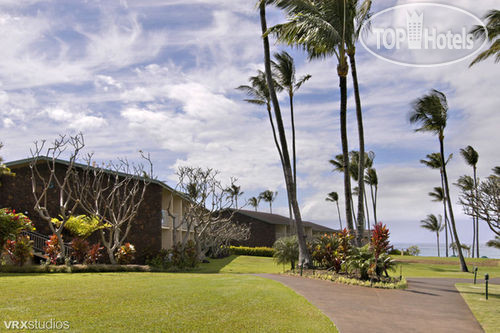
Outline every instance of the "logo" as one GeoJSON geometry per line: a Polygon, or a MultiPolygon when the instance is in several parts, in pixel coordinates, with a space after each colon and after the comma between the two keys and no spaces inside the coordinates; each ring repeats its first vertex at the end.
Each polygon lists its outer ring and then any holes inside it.
{"type": "Polygon", "coordinates": [[[479,52],[487,40],[476,41],[470,32],[474,26],[484,26],[483,22],[476,16],[462,9],[453,6],[429,3],[412,3],[388,8],[373,15],[362,27],[361,42],[367,51],[379,58],[392,63],[406,66],[419,67],[432,67],[450,64],[462,61],[479,52]]]}

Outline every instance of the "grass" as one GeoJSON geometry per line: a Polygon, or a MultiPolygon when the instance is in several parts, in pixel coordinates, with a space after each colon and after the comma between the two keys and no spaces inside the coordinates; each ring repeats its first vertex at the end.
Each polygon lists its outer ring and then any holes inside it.
{"type": "Polygon", "coordinates": [[[500,260],[496,259],[474,259],[468,258],[466,261],[469,269],[469,273],[461,272],[458,258],[426,257],[392,256],[395,260],[399,262],[395,271],[390,273],[393,276],[400,276],[400,267],[402,264],[402,275],[405,277],[422,277],[445,278],[473,278],[473,266],[479,267],[477,275],[478,279],[483,279],[485,273],[489,273],[490,278],[500,277],[500,260]]]}
{"type": "Polygon", "coordinates": [[[245,256],[240,256],[232,255],[222,259],[210,259],[210,263],[200,265],[195,271],[198,273],[226,273],[241,274],[264,273],[280,273],[284,271],[283,266],[276,264],[273,258],[267,257],[245,256]]]}
{"type": "Polygon", "coordinates": [[[324,314],[290,289],[274,281],[248,275],[220,274],[142,273],[127,273],[37,274],[0,274],[0,285],[4,286],[0,300],[0,317],[2,321],[17,320],[58,320],[70,322],[71,330],[83,332],[92,331],[127,331],[230,332],[238,331],[249,332],[300,332],[305,331],[336,332],[334,325],[324,314]]]}
{"type": "Polygon", "coordinates": [[[489,298],[487,301],[484,294],[485,290],[484,284],[472,284],[460,283],[455,285],[478,321],[486,332],[500,332],[500,285],[489,284],[489,298]]]}

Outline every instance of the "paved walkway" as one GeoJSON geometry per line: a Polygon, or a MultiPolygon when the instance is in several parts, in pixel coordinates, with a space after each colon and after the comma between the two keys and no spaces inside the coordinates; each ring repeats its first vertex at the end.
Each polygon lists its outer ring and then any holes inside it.
{"type": "MultiPolygon", "coordinates": [[[[459,293],[453,285],[458,282],[473,282],[467,279],[419,278],[408,279],[409,287],[405,290],[389,290],[339,284],[321,280],[270,274],[257,274],[260,276],[278,281],[299,293],[328,316],[335,324],[341,333],[358,332],[466,332],[484,332],[459,293]]],[[[492,283],[500,283],[500,279],[493,279],[492,283]]]]}

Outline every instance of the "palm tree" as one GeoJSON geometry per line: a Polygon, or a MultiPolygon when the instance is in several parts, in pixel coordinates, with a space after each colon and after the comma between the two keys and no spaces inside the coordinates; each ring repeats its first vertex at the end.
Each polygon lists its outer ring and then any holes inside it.
{"type": "Polygon", "coordinates": [[[489,10],[483,19],[487,21],[486,30],[484,26],[480,25],[475,26],[471,31],[476,39],[483,40],[487,37],[488,41],[492,44],[489,49],[480,53],[473,61],[469,66],[469,67],[490,57],[495,55],[495,63],[498,63],[500,60],[500,10],[489,10]]]}
{"type": "MultiPolygon", "coordinates": [[[[432,197],[432,201],[437,202],[443,202],[444,206],[444,216],[445,236],[445,243],[446,247],[445,249],[446,255],[447,258],[448,256],[448,246],[449,248],[448,239],[448,223],[446,205],[446,197],[444,191],[442,187],[434,187],[433,191],[428,193],[428,195],[432,197]]],[[[453,238],[452,241],[453,243],[453,238]]]]}
{"type": "MultiPolygon", "coordinates": [[[[363,163],[364,168],[370,168],[373,166],[373,162],[375,155],[372,151],[362,154],[366,157],[364,159],[360,159],[361,153],[358,151],[352,151],[349,153],[350,159],[350,173],[351,177],[354,181],[359,183],[359,174],[363,175],[364,171],[360,173],[359,163],[363,163]]],[[[360,201],[365,204],[366,211],[366,215],[367,227],[370,232],[369,212],[368,207],[367,196],[363,195],[365,191],[363,185],[362,194],[359,188],[361,187],[357,186],[358,206],[360,201]]],[[[354,217],[355,224],[360,220],[358,211],[358,218],[354,217]]],[[[364,177],[361,177],[361,181],[365,182],[364,177]]],[[[358,228],[358,232],[362,232],[365,230],[359,230],[358,228]]],[[[336,166],[336,163],[331,163],[335,166],[336,166]]]]}
{"type": "Polygon", "coordinates": [[[426,219],[422,220],[421,221],[421,227],[422,227],[436,233],[437,241],[437,247],[438,257],[440,257],[439,231],[440,232],[442,231],[444,227],[442,223],[442,218],[439,214],[437,218],[434,214],[429,214],[426,219]]]}
{"type": "MultiPolygon", "coordinates": [[[[475,182],[473,178],[467,175],[466,175],[459,177],[459,178],[455,184],[458,188],[459,187],[463,194],[464,193],[468,193],[471,197],[475,197],[477,195],[475,184],[475,182]]],[[[473,232],[472,253],[471,252],[473,258],[474,256],[474,251],[476,239],[476,233],[475,222],[476,224],[475,217],[476,219],[475,214],[473,214],[472,219],[473,217],[473,232]]],[[[477,209],[473,209],[474,213],[476,210],[477,209]]]]}
{"type": "Polygon", "coordinates": [[[375,168],[370,167],[366,170],[366,174],[364,178],[365,182],[370,185],[371,200],[372,202],[374,218],[374,223],[378,223],[377,214],[377,207],[378,185],[378,178],[377,173],[375,168]]]}
{"type": "Polygon", "coordinates": [[[270,212],[272,215],[272,202],[274,202],[278,194],[278,191],[274,192],[270,190],[267,190],[260,193],[259,198],[260,199],[264,201],[269,203],[270,208],[270,212]]]}
{"type": "MultiPolygon", "coordinates": [[[[479,156],[478,152],[470,145],[465,148],[460,150],[460,152],[466,163],[473,168],[474,193],[475,197],[479,196],[478,195],[477,167],[479,156]]],[[[473,241],[472,250],[472,257],[474,257],[474,243],[476,247],[476,257],[478,258],[480,257],[479,252],[479,221],[477,216],[473,217],[473,225],[475,237],[473,241]]]]}
{"type": "Polygon", "coordinates": [[[299,260],[302,265],[309,266],[311,261],[306,242],[306,237],[296,193],[297,188],[294,181],[288,148],[287,138],[276,91],[272,74],[271,61],[271,57],[269,41],[267,34],[266,5],[272,1],[266,0],[259,0],[258,3],[260,15],[262,38],[263,43],[265,71],[267,84],[273,107],[280,141],[282,165],[289,202],[293,211],[295,219],[295,233],[296,231],[299,247],[299,260]]]}
{"type": "MultiPolygon", "coordinates": [[[[348,5],[347,0],[315,1],[308,0],[272,0],[278,7],[284,10],[289,18],[288,22],[274,26],[267,32],[275,35],[279,42],[303,48],[308,54],[309,59],[324,58],[334,55],[337,60],[337,74],[339,78],[340,94],[340,119],[344,180],[345,205],[347,226],[350,231],[354,230],[351,201],[351,187],[349,171],[349,163],[347,131],[347,78],[349,66],[347,62],[346,47],[346,39],[348,35],[348,5]]],[[[362,236],[362,235],[358,235],[358,242],[362,236]]]]}
{"type": "MultiPolygon", "coordinates": [[[[441,155],[440,153],[432,153],[426,155],[427,160],[423,159],[419,162],[432,169],[439,169],[440,171],[441,188],[443,191],[443,199],[439,201],[443,201],[443,208],[445,227],[445,238],[447,246],[445,250],[447,258],[449,254],[448,251],[448,230],[450,229],[451,242],[453,242],[453,236],[451,232],[450,222],[449,221],[447,211],[447,201],[446,196],[444,192],[444,182],[442,166],[441,155]]],[[[450,161],[454,154],[450,154],[448,158],[445,162],[445,165],[450,161]]],[[[454,255],[454,249],[452,249],[453,253],[454,255]]]]}
{"type": "Polygon", "coordinates": [[[434,89],[428,94],[414,101],[412,105],[412,111],[409,118],[411,123],[421,125],[414,131],[419,132],[430,132],[438,135],[440,149],[441,161],[444,183],[444,188],[447,200],[449,216],[454,237],[457,246],[462,272],[469,272],[463,254],[456,227],[451,200],[445,161],[444,160],[444,132],[447,121],[447,115],[448,107],[446,97],[442,92],[434,89]]]}
{"type": "Polygon", "coordinates": [[[292,139],[293,169],[294,182],[296,185],[296,139],[294,113],[294,93],[312,76],[308,74],[303,76],[297,80],[296,77],[296,70],[294,60],[285,50],[280,53],[275,53],[274,57],[276,61],[272,63],[277,83],[285,90],[286,90],[289,96],[290,111],[291,117],[292,139]]]}
{"type": "MultiPolygon", "coordinates": [[[[329,163],[334,167],[332,171],[337,172],[345,174],[344,171],[344,164],[343,155],[341,154],[337,154],[334,159],[329,160],[329,163]]],[[[351,210],[352,218],[354,220],[354,224],[358,225],[357,224],[357,221],[356,216],[354,210],[351,210]]],[[[355,172],[356,174],[358,170],[356,167],[352,168],[352,164],[350,162],[349,164],[350,170],[355,172]]],[[[350,200],[350,204],[353,208],[354,207],[352,195],[352,193],[351,192],[350,200]]],[[[353,232],[353,230],[349,229],[350,232],[353,232]]]]}
{"type": "Polygon", "coordinates": [[[343,230],[341,216],[338,202],[339,198],[338,193],[336,192],[330,192],[325,200],[328,201],[336,203],[338,214],[339,220],[340,230],[343,230]]]}
{"type": "Polygon", "coordinates": [[[497,166],[492,169],[492,170],[496,176],[500,177],[500,166],[497,166]]]}
{"type": "Polygon", "coordinates": [[[232,185],[225,190],[228,193],[232,200],[234,200],[236,208],[237,210],[238,208],[238,197],[244,194],[245,193],[241,191],[241,186],[238,186],[234,184],[230,184],[232,185]]]}
{"type": "Polygon", "coordinates": [[[259,197],[252,197],[248,199],[248,204],[253,207],[254,207],[255,211],[257,211],[259,203],[260,203],[261,198],[259,197]]]}

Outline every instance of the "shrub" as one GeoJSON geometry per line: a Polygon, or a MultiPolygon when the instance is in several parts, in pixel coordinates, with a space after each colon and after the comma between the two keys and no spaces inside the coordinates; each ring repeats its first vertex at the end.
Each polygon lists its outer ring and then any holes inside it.
{"type": "Polygon", "coordinates": [[[389,243],[389,230],[386,225],[384,225],[380,222],[375,224],[372,231],[371,244],[371,250],[373,251],[375,262],[376,260],[375,269],[376,276],[380,276],[383,270],[387,276],[387,269],[390,268],[392,261],[387,257],[388,253],[392,248],[389,243]]]}
{"type": "Polygon", "coordinates": [[[0,248],[3,248],[7,240],[11,240],[15,241],[20,233],[25,230],[30,231],[35,230],[30,219],[22,213],[16,213],[15,210],[11,210],[7,208],[2,208],[4,209],[0,209],[0,248]]]}
{"type": "Polygon", "coordinates": [[[197,250],[196,247],[196,243],[192,240],[188,240],[184,246],[180,243],[174,245],[170,251],[169,257],[171,258],[172,265],[180,269],[187,268],[187,267],[192,268],[196,267],[199,263],[197,250]]]}
{"type": "Polygon", "coordinates": [[[236,255],[260,256],[265,257],[273,257],[275,251],[273,248],[267,247],[258,247],[230,246],[230,253],[236,255]]]}
{"type": "Polygon", "coordinates": [[[102,250],[105,248],[100,246],[100,243],[98,243],[91,246],[88,251],[85,259],[85,263],[92,264],[96,264],[102,256],[102,250]]]}
{"type": "Polygon", "coordinates": [[[351,273],[358,273],[360,280],[368,280],[370,276],[374,274],[375,268],[375,258],[373,253],[370,248],[370,244],[366,244],[365,246],[358,248],[353,248],[350,254],[347,259],[347,264],[348,268],[351,273]]]}
{"type": "Polygon", "coordinates": [[[288,237],[283,237],[275,241],[273,247],[275,251],[273,256],[278,264],[282,264],[291,263],[291,269],[295,269],[295,262],[298,261],[299,253],[298,241],[296,236],[290,236],[288,237]]]}
{"type": "Polygon", "coordinates": [[[336,273],[340,271],[342,262],[342,258],[338,250],[340,244],[339,240],[336,236],[336,234],[325,234],[318,238],[313,241],[312,246],[311,253],[312,259],[316,261],[321,267],[328,268],[333,268],[336,273]]]}
{"type": "Polygon", "coordinates": [[[75,237],[70,244],[71,244],[72,252],[72,257],[74,257],[77,262],[78,263],[82,264],[85,262],[89,249],[89,242],[81,238],[75,237]]]}
{"type": "Polygon", "coordinates": [[[418,256],[420,254],[420,250],[418,246],[417,245],[414,245],[410,246],[407,250],[408,254],[412,256],[418,256]]]}
{"type": "Polygon", "coordinates": [[[23,266],[33,255],[33,243],[28,236],[19,236],[16,241],[8,240],[6,241],[5,249],[11,260],[14,265],[23,266]]]}
{"type": "Polygon", "coordinates": [[[131,263],[135,258],[135,254],[136,252],[135,247],[131,244],[127,242],[128,243],[126,243],[120,247],[115,255],[118,264],[121,264],[126,265],[131,263]]]}
{"type": "MultiPolygon", "coordinates": [[[[70,216],[66,223],[65,222],[64,228],[68,230],[72,235],[79,238],[86,239],[96,231],[102,229],[107,228],[109,225],[104,225],[100,222],[98,218],[91,216],[81,215],[76,216],[70,216]]],[[[62,222],[58,219],[55,218],[50,221],[59,226],[62,222]]]]}
{"type": "Polygon", "coordinates": [[[44,248],[45,254],[51,264],[55,265],[60,257],[61,257],[61,247],[57,235],[53,234],[50,238],[50,239],[46,241],[46,245],[44,248]]]}

